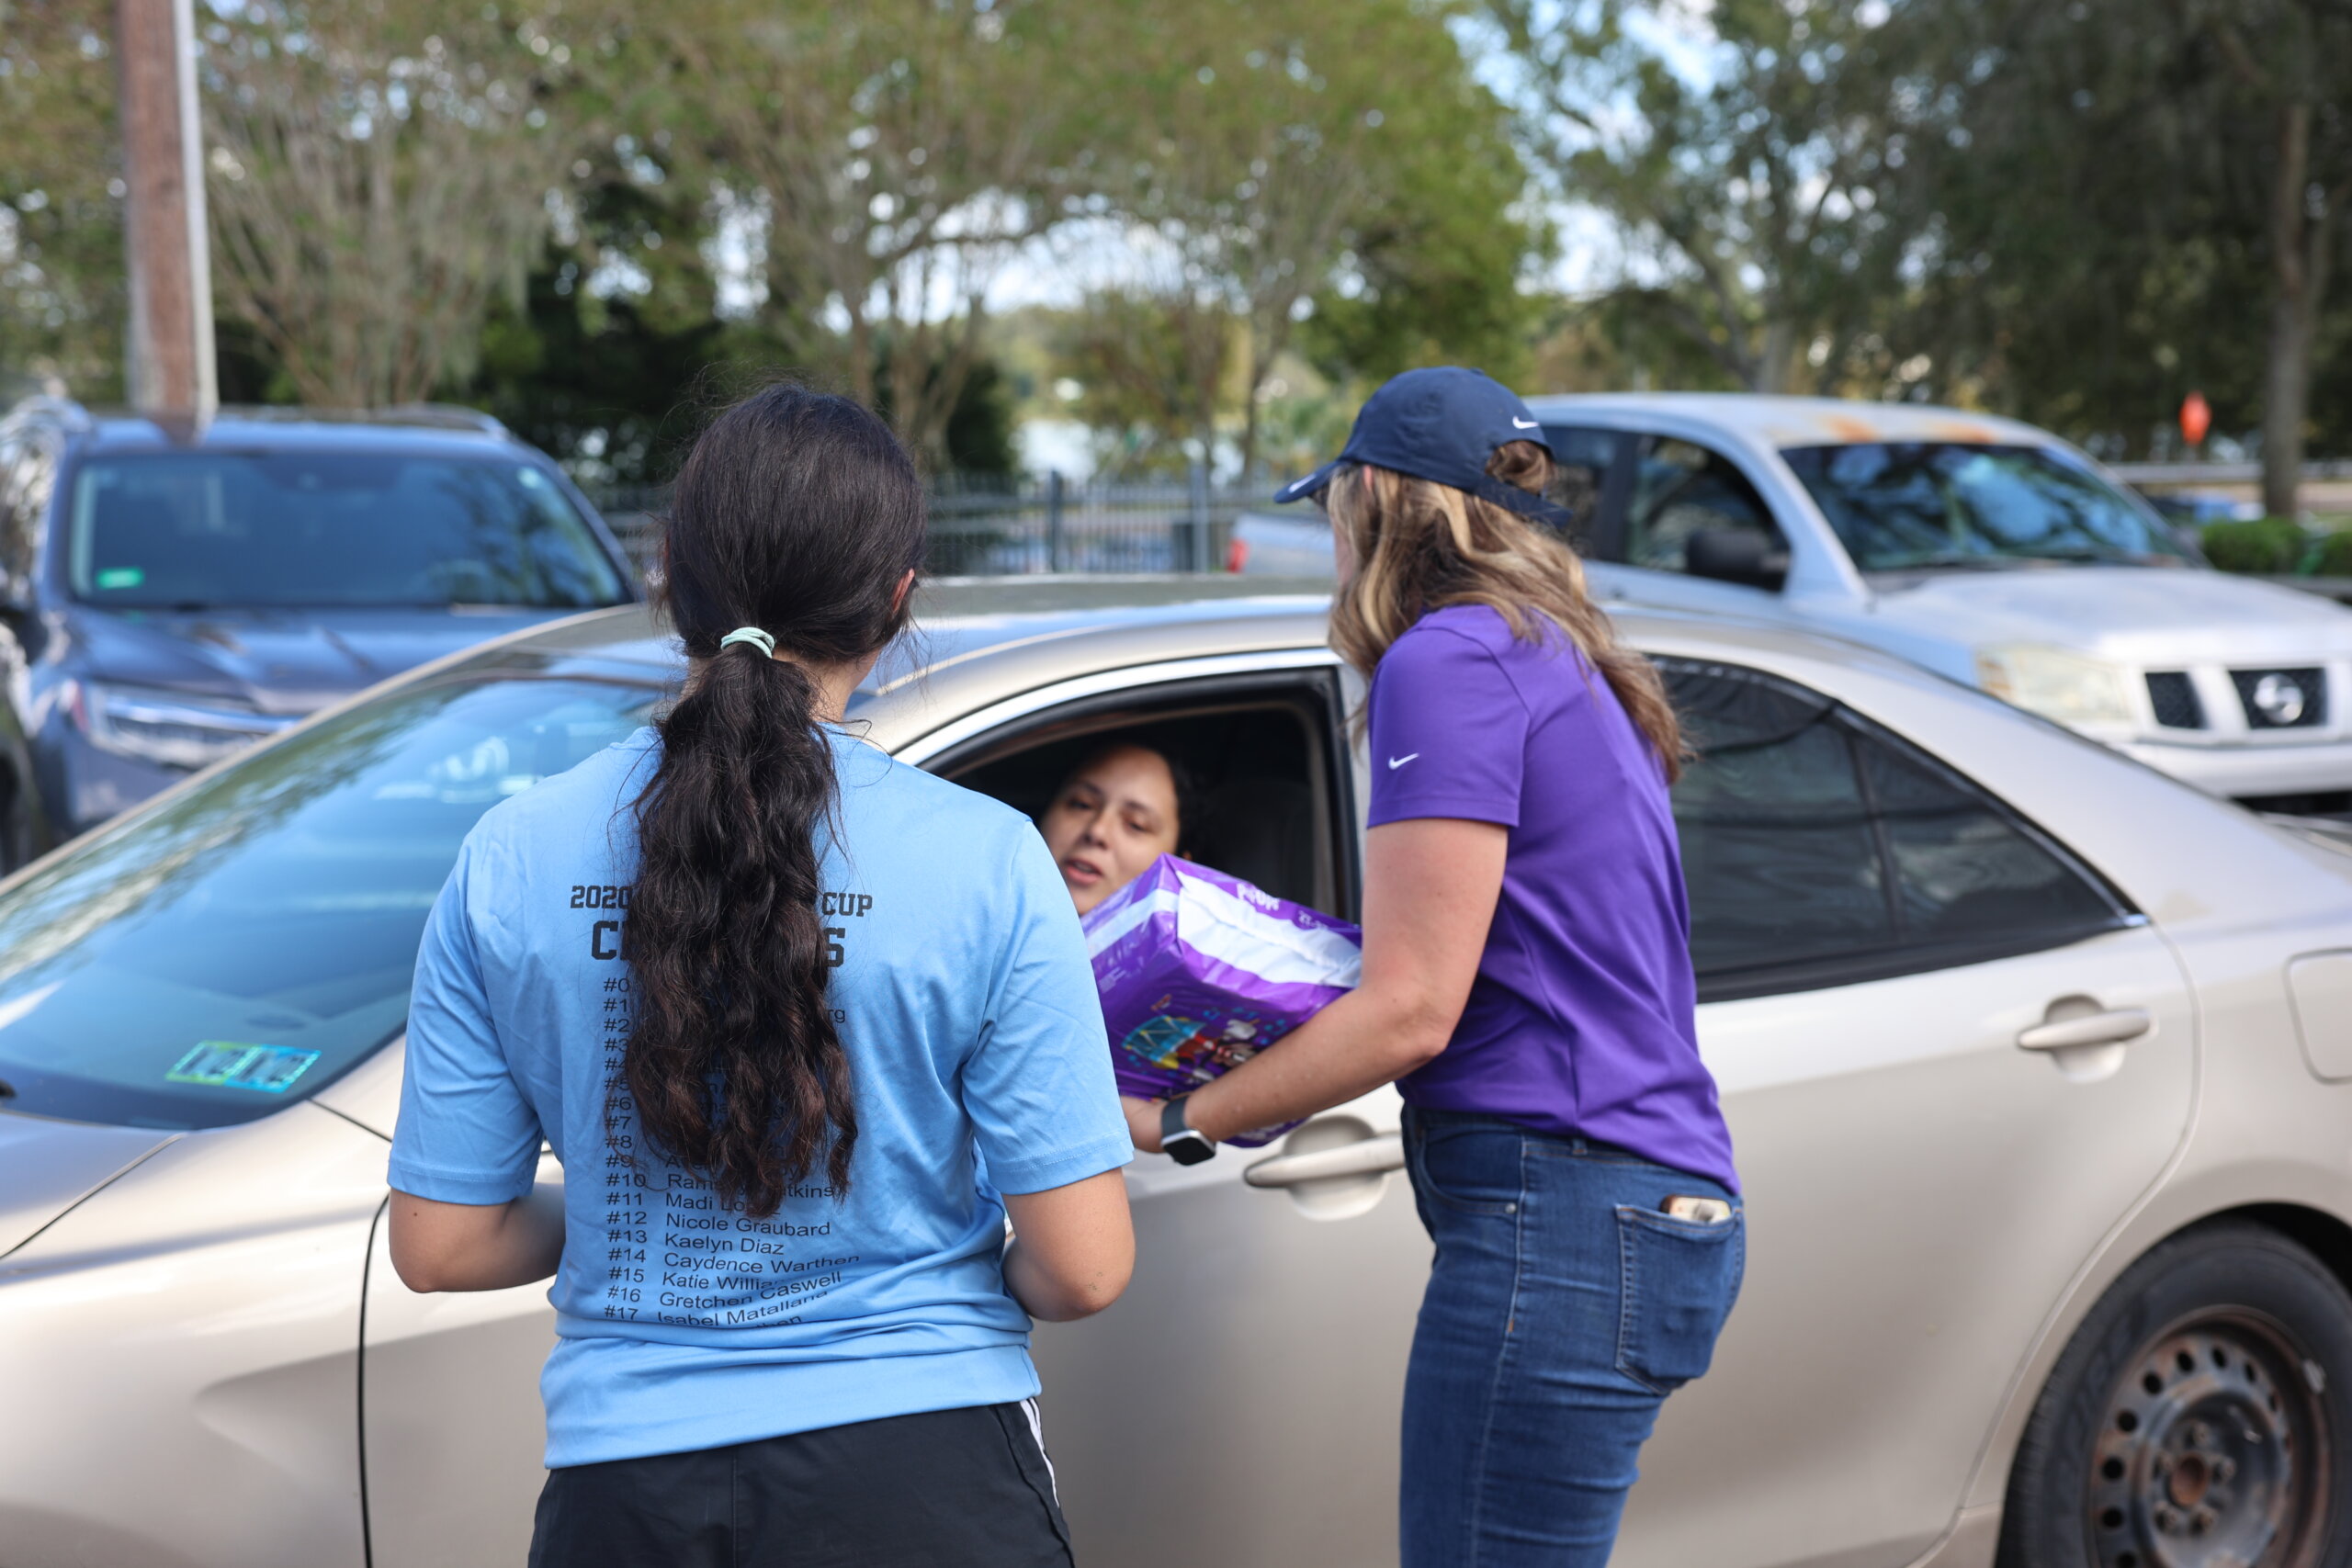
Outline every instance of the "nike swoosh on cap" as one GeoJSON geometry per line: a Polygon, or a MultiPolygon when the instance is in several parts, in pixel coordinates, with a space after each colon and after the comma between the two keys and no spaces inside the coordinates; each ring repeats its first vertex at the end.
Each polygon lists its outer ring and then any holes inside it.
{"type": "Polygon", "coordinates": [[[1392,771],[1417,758],[1421,753],[1416,752],[1398,758],[1388,759],[1387,765],[1392,771]]]}
{"type": "Polygon", "coordinates": [[[1515,428],[1523,429],[1534,429],[1539,428],[1539,422],[1522,420],[1513,415],[1512,422],[1515,428]]]}

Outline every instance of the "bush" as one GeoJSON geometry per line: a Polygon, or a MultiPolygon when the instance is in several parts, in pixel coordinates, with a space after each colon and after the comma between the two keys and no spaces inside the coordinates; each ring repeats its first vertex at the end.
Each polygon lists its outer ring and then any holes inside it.
{"type": "Polygon", "coordinates": [[[2323,534],[2317,542],[2312,570],[2314,575],[2328,577],[2352,577],[2352,529],[2344,529],[2323,534]]]}
{"type": "Polygon", "coordinates": [[[2278,575],[2298,571],[2308,542],[2301,527],[2290,519],[2267,517],[2254,521],[2213,523],[2205,526],[2200,535],[2201,548],[2214,566],[2222,570],[2239,573],[2278,575]]]}

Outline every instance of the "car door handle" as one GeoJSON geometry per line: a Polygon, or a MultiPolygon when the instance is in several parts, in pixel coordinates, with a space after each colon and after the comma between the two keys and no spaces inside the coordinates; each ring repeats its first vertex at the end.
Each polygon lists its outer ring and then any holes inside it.
{"type": "Polygon", "coordinates": [[[2154,1025],[2150,1011],[2140,1008],[2121,1008],[2054,1021],[2027,1028],[2018,1035],[2016,1043],[2022,1050],[2051,1051],[2126,1043],[2148,1034],[2154,1025]]]}
{"type": "Polygon", "coordinates": [[[1401,1134],[1393,1133],[1300,1155],[1279,1155],[1260,1160],[1244,1168],[1243,1179],[1250,1186],[1269,1189],[1289,1188],[1312,1180],[1386,1173],[1403,1168],[1405,1161],[1401,1134]]]}

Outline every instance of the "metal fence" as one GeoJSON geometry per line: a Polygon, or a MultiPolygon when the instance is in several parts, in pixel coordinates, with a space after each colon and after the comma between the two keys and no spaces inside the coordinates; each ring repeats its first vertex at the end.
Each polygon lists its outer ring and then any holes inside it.
{"type": "MultiPolygon", "coordinates": [[[[2261,481],[2263,470],[2258,462],[2173,461],[2109,464],[2109,470],[2133,487],[2207,484],[2221,485],[2256,484],[2261,481]]],[[[2352,480],[2352,459],[2311,460],[2304,465],[2301,474],[2304,482],[2352,480]]]]}
{"type": "MultiPolygon", "coordinates": [[[[1125,484],[1069,481],[1061,475],[999,483],[964,478],[933,486],[930,504],[930,543],[925,570],[934,576],[988,576],[1054,573],[1205,572],[1226,570],[1234,521],[1242,511],[1269,504],[1271,492],[1215,487],[1197,467],[1187,480],[1125,484]]],[[[628,487],[592,491],[590,495],[641,568],[650,557],[656,516],[667,503],[666,487],[628,487]]]]}

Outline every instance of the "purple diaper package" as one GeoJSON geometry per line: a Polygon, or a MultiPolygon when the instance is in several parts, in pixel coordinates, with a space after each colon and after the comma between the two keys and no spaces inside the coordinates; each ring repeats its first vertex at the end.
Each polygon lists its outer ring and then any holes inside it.
{"type": "MultiPolygon", "coordinates": [[[[1162,855],[1138,877],[1083,918],[1121,1093],[1157,1100],[1193,1090],[1268,1046],[1360,982],[1360,931],[1354,926],[1265,893],[1251,884],[1174,856],[1162,855]]],[[[1258,1147],[1288,1130],[1290,1124],[1233,1137],[1236,1145],[1258,1147]]]]}

